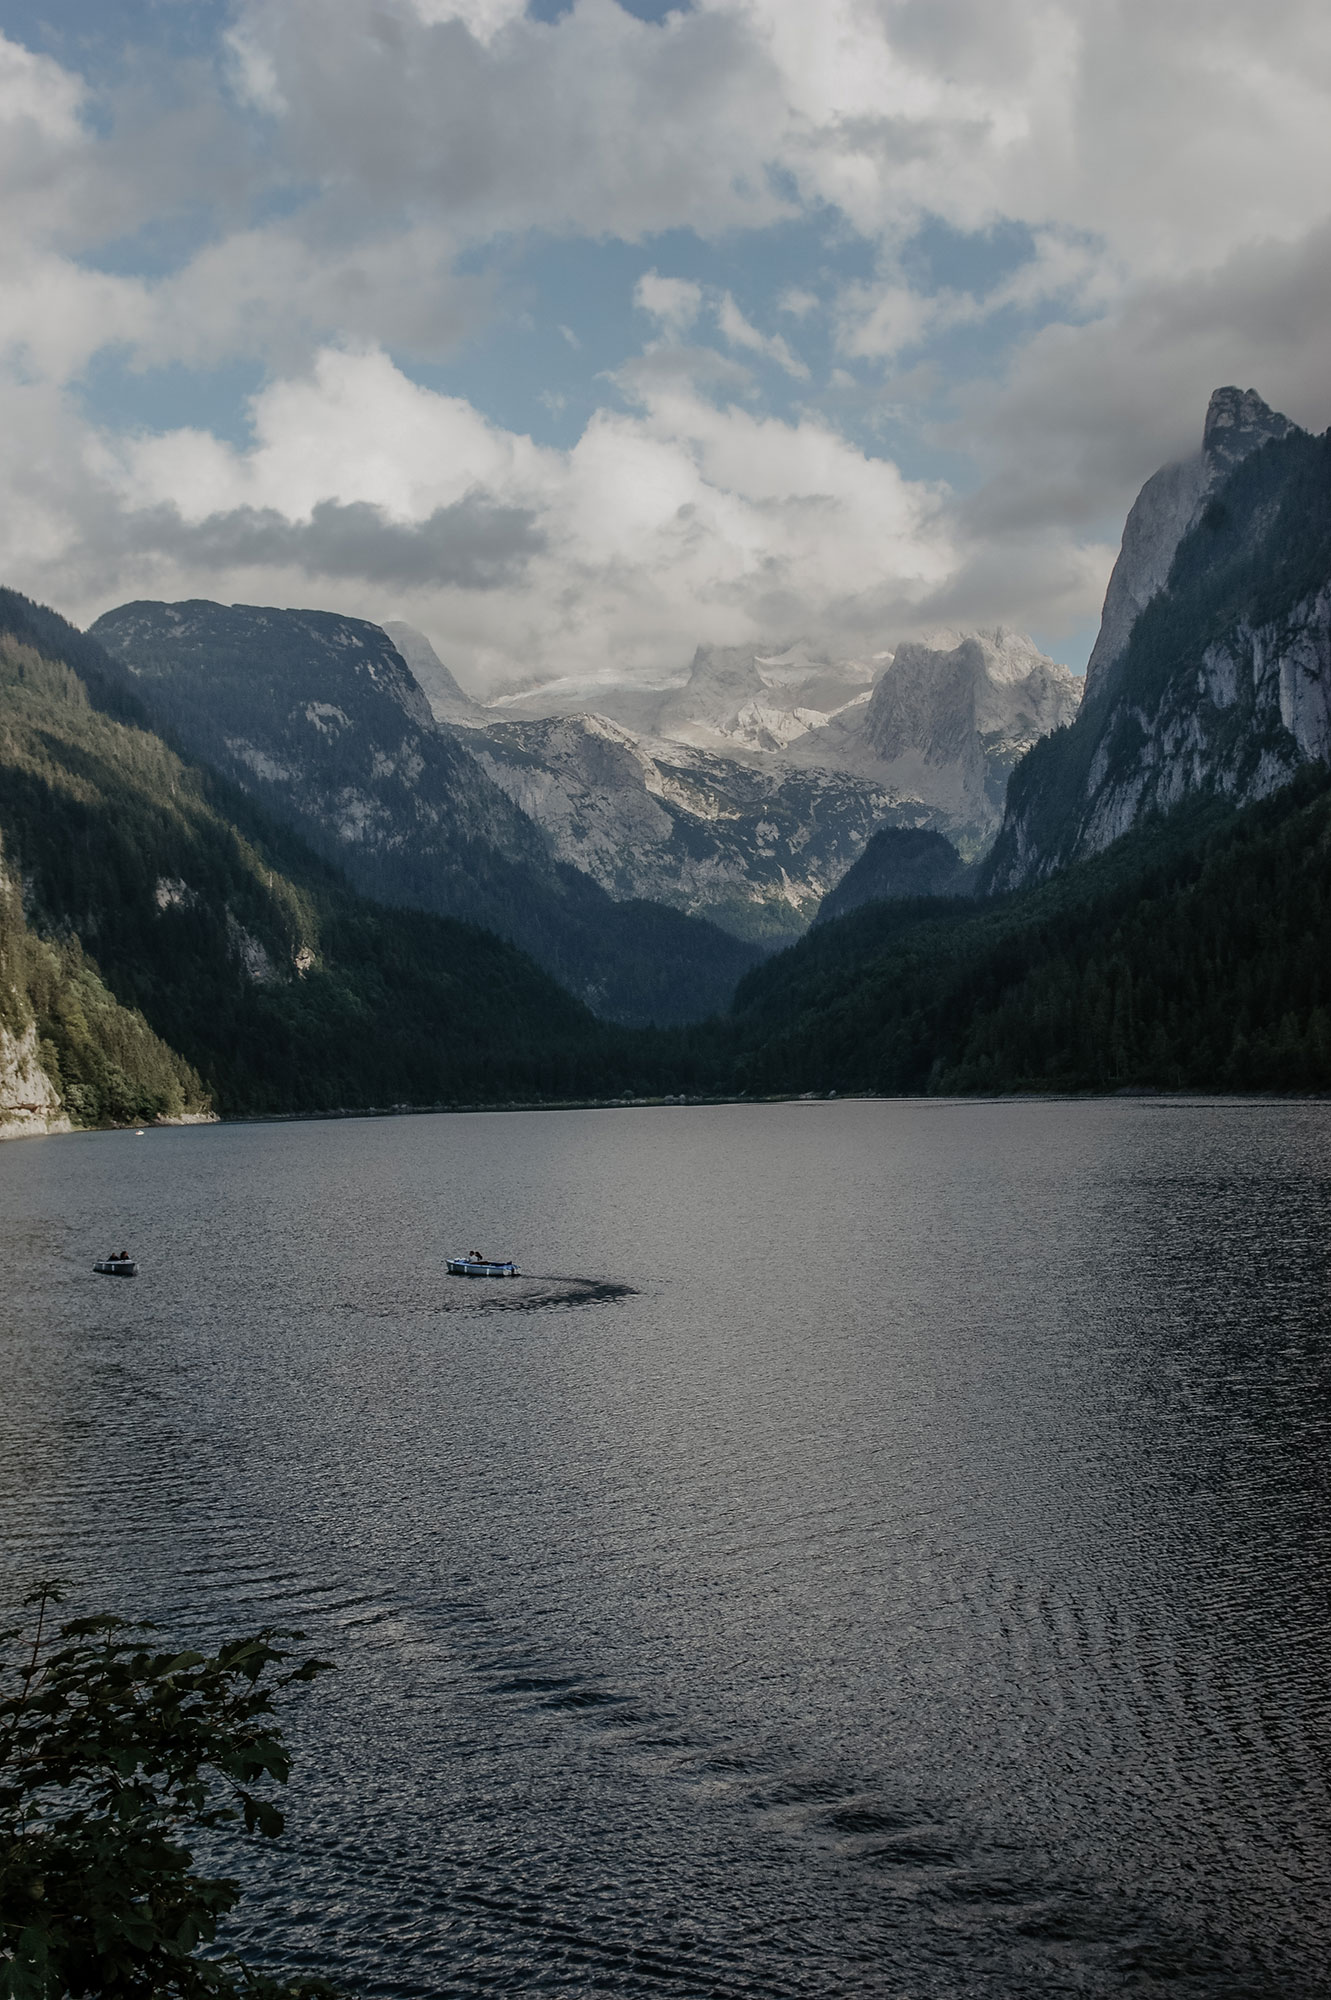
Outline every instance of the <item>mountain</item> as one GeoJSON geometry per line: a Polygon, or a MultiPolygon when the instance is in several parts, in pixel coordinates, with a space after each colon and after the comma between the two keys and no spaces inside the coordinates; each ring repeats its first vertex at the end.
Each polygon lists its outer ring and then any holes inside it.
{"type": "Polygon", "coordinates": [[[656,1044],[605,1026],[513,946],[476,927],[411,909],[386,909],[359,896],[288,827],[207,767],[181,757],[146,726],[146,716],[103,651],[53,613],[0,590],[0,1132],[206,1114],[209,1104],[226,1114],[578,1095],[653,1082],[656,1044]]]}
{"type": "MultiPolygon", "coordinates": [[[[842,754],[862,768],[872,768],[901,795],[919,798],[940,813],[948,830],[973,849],[988,842],[1001,821],[1009,774],[1023,754],[1042,737],[1072,721],[1082,696],[1082,682],[1067,669],[1047,658],[1028,638],[999,629],[958,636],[953,643],[909,642],[900,646],[877,682],[842,754]]],[[[842,739],[851,734],[844,717],[834,727],[842,739]]]]}
{"type": "Polygon", "coordinates": [[[822,924],[870,902],[969,895],[972,891],[978,869],[964,862],[955,845],[934,830],[887,827],[873,834],[863,853],[821,902],[815,921],[822,924]]]}
{"type": "Polygon", "coordinates": [[[704,646],[697,649],[686,682],[665,694],[654,719],[655,733],[667,740],[718,750],[751,754],[781,752],[865,701],[881,661],[831,657],[802,642],[769,649],[704,646]]]}
{"type": "Polygon", "coordinates": [[[871,779],[825,769],[796,770],[776,760],[739,760],[639,736],[608,718],[594,714],[532,721],[491,722],[463,737],[486,773],[544,830],[557,857],[585,871],[613,896],[651,898],[715,923],[740,937],[783,942],[803,931],[825,894],[862,852],[876,828],[888,823],[913,825],[934,817],[871,779]]]}
{"type": "Polygon", "coordinates": [[[913,641],[868,657],[839,656],[800,642],[766,648],[700,646],[686,676],[655,690],[611,681],[559,681],[504,697],[486,707],[489,718],[536,720],[596,713],[631,731],[653,758],[666,746],[682,746],[772,772],[833,771],[874,785],[897,805],[922,809],[972,850],[988,843],[1000,823],[1008,774],[1024,751],[1041,736],[1071,720],[1081,699],[1082,680],[1041,653],[1028,638],[999,630],[913,641]]]}
{"type": "Polygon", "coordinates": [[[516,943],[604,1018],[641,1023],[699,1018],[723,1006],[756,950],[712,926],[644,901],[617,902],[587,876],[555,858],[543,833],[480,768],[453,731],[438,722],[403,658],[380,627],[332,613],[193,603],[132,603],[100,617],[88,636],[111,655],[155,726],[188,755],[205,761],[302,834],[367,896],[480,924],[516,943]]]}
{"type": "Polygon", "coordinates": [[[557,859],[587,873],[613,896],[650,898],[764,944],[798,935],[879,827],[940,828],[972,855],[986,847],[1000,823],[1008,773],[1028,746],[1075,715],[1083,683],[1025,639],[1002,630],[913,643],[867,658],[837,656],[803,642],[767,647],[699,647],[687,674],[655,689],[599,677],[549,683],[478,706],[461,693],[424,636],[397,624],[386,628],[410,652],[439,719],[456,724],[478,764],[546,835],[557,859]]]}
{"type": "Polygon", "coordinates": [[[1194,797],[1167,818],[1139,825],[1107,851],[1009,896],[875,902],[824,924],[741,981],[732,1010],[723,1065],[732,1087],[757,1095],[776,1092],[983,1093],[1165,1089],[1326,1091],[1331,1089],[1331,772],[1312,764],[1275,795],[1238,811],[1218,795],[1194,797]]]}
{"type": "Polygon", "coordinates": [[[1185,534],[1197,524],[1209,494],[1241,460],[1270,439],[1285,437],[1297,428],[1284,416],[1272,411],[1254,390],[1241,391],[1232,386],[1217,389],[1211,397],[1204,423],[1202,449],[1183,460],[1167,465],[1149,479],[1129,512],[1118,558],[1106,594],[1100,630],[1087,667],[1087,688],[1093,688],[1123,654],[1138,614],[1167,584],[1174,555],[1185,534]]]}
{"type": "MultiPolygon", "coordinates": [[[[22,877],[8,867],[0,838],[0,1139],[53,1133],[101,1123],[193,1122],[211,1116],[211,1102],[197,1073],[150,1028],[140,1011],[120,1005],[72,935],[40,936],[24,911],[22,877]]],[[[0,712],[13,679],[23,677],[32,666],[0,639],[0,712]]]]}
{"type": "Polygon", "coordinates": [[[1003,825],[987,870],[987,886],[1003,890],[1041,879],[1077,858],[1099,852],[1149,816],[1171,811],[1192,795],[1214,793],[1237,805],[1267,797],[1306,764],[1331,758],[1331,433],[1315,439],[1269,409],[1254,392],[1226,388],[1212,396],[1201,454],[1153,477],[1132,510],[1109,590],[1082,709],[1073,724],[1036,745],[1012,775],[1003,825]]]}

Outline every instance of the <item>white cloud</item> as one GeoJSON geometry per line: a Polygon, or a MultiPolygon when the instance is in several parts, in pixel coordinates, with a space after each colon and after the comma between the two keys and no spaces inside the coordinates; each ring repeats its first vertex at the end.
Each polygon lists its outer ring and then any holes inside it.
{"type": "Polygon", "coordinates": [[[524,16],[526,9],[526,0],[411,0],[416,12],[428,26],[450,21],[460,21],[476,40],[488,46],[501,31],[524,16]]]}
{"type": "MultiPolygon", "coordinates": [[[[274,543],[305,564],[352,533],[403,530],[403,577],[455,531],[473,554],[509,530],[518,577],[496,594],[480,555],[437,595],[411,584],[433,630],[489,675],[586,658],[679,659],[694,639],[754,636],[764,623],[890,624],[927,600],[1018,623],[1074,622],[1094,608],[1113,517],[1156,463],[1195,442],[1208,389],[1238,379],[1320,429],[1331,412],[1326,340],[1331,262],[1331,18],[1320,0],[1113,0],[703,0],[649,24],[609,0],[579,0],[555,23],[532,20],[519,0],[237,0],[220,64],[183,67],[156,98],[147,67],[114,92],[0,36],[0,255],[0,402],[12,450],[0,486],[0,539],[10,580],[77,611],[160,590],[282,594],[362,608],[366,580],[257,563],[245,532],[204,534],[205,523],[271,515],[295,530],[274,543]],[[633,298],[656,328],[646,354],[609,365],[617,390],[569,453],[552,452],[409,378],[409,366],[449,363],[491,318],[504,281],[474,274],[478,247],[580,238],[642,243],[669,230],[671,275],[645,270],[633,298]],[[980,489],[960,507],[857,448],[822,417],[776,421],[761,400],[781,387],[745,359],[759,355],[818,396],[806,359],[767,327],[778,311],[809,327],[825,311],[844,363],[827,385],[849,423],[875,395],[902,422],[921,383],[954,414],[937,440],[970,457],[980,489]],[[244,451],[194,425],[99,432],[63,391],[107,348],[138,369],[244,362],[267,371],[244,451]],[[747,264],[717,286],[715,251],[689,271],[689,232],[715,246],[800,217],[863,239],[865,277],[852,284],[788,261],[776,229],[765,297],[747,264]],[[959,231],[1028,231],[1034,254],[998,283],[923,281],[911,239],[926,219],[959,231]],[[965,377],[949,376],[949,335],[1028,314],[1050,323],[965,377]]],[[[564,295],[532,323],[562,331],[560,394],[579,339],[564,295]]]]}
{"type": "Polygon", "coordinates": [[[938,489],[906,481],[888,461],[870,459],[815,417],[790,423],[715,404],[683,382],[642,390],[636,409],[596,415],[571,451],[550,450],[486,422],[470,404],[414,385],[381,351],[325,350],[309,375],[273,383],[252,401],[253,445],[243,450],[191,429],[114,443],[85,436],[77,454],[81,476],[28,514],[26,543],[11,539],[3,559],[78,614],[135,594],[311,601],[310,553],[335,548],[354,557],[320,579],[316,602],[385,617],[406,604],[432,631],[449,634],[453,659],[478,681],[511,677],[518,661],[550,672],[579,670],[591,656],[660,671],[686,662],[701,629],[727,639],[757,638],[801,615],[846,632],[877,629],[944,585],[956,560],[938,489]],[[461,581],[428,581],[421,532],[449,521],[467,538],[461,581]],[[502,573],[503,591],[483,587],[502,573]]]}
{"type": "Polygon", "coordinates": [[[242,102],[275,119],[288,110],[288,103],[279,86],[275,62],[243,28],[233,27],[224,32],[223,41],[232,88],[242,102]]]}
{"type": "Polygon", "coordinates": [[[677,338],[688,332],[700,315],[703,299],[703,287],[690,280],[662,276],[653,268],[641,276],[634,290],[634,303],[637,308],[657,321],[667,333],[677,338]]]}
{"type": "Polygon", "coordinates": [[[60,67],[53,59],[34,52],[0,32],[0,129],[6,137],[6,169],[14,164],[13,153],[25,138],[63,145],[77,142],[81,136],[80,114],[88,92],[82,80],[60,67]]]}
{"type": "Polygon", "coordinates": [[[758,354],[774,362],[788,374],[801,379],[808,379],[810,372],[806,364],[793,353],[784,339],[778,335],[765,335],[745,318],[730,293],[726,292],[720,300],[717,311],[718,325],[723,336],[730,344],[758,354]]]}

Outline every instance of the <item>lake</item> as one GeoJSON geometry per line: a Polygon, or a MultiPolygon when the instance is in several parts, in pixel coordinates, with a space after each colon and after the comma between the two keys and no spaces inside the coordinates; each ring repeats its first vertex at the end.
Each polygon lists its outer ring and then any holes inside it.
{"type": "Polygon", "coordinates": [[[0,1146],[0,1209],[10,1253],[0,1324],[0,1579],[9,1602],[37,1572],[76,1577],[81,1604],[151,1614],[185,1638],[297,1623],[339,1668],[300,1696],[288,1839],[263,1853],[237,1934],[267,1963],[321,1967],[362,1995],[892,1996],[894,2000],[1121,1994],[1276,2000],[1331,1994],[1331,1646],[1331,1104],[1161,1101],[826,1102],[419,1117],[94,1134],[0,1146]],[[473,1246],[519,1259],[521,1281],[447,1279],[443,1256],[473,1246]],[[91,1261],[124,1240],[141,1261],[133,1283],[93,1277],[91,1261]]]}

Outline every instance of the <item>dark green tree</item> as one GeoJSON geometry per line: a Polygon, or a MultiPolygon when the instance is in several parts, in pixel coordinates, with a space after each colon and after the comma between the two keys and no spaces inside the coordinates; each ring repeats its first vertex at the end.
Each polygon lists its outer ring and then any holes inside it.
{"type": "Polygon", "coordinates": [[[290,1761],[276,1719],[276,1699],[329,1664],[312,1658],[295,1663],[277,1641],[304,1636],[270,1627],[223,1645],[214,1654],[160,1649],[151,1626],[106,1615],[76,1619],[51,1630],[51,1609],[62,1600],[62,1585],[48,1580],[32,1593],[33,1627],[0,1632],[0,1994],[7,2000],[53,2000],[97,1994],[112,2000],[225,2000],[245,1994],[263,2000],[305,2000],[336,1991],[320,1980],[275,1980],[228,1957],[200,1956],[241,1894],[237,1882],[196,1872],[191,1839],[226,1827],[273,1839],[283,1831],[283,1816],[265,1793],[289,1776],[290,1761]]]}

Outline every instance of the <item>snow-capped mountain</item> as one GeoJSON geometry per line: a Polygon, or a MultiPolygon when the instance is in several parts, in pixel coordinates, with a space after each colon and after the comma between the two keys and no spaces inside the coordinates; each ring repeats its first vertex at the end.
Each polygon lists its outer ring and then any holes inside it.
{"type": "Polygon", "coordinates": [[[802,928],[879,827],[936,827],[974,856],[988,844],[1000,822],[1008,771],[1032,743],[1076,714],[1082,682],[1012,633],[946,634],[872,654],[840,655],[804,640],[756,647],[700,646],[687,672],[655,688],[598,676],[523,689],[480,706],[458,689],[424,637],[397,623],[389,629],[445,720],[464,727],[469,748],[492,779],[545,831],[558,857],[590,874],[616,897],[645,896],[711,919],[746,937],[780,938],[802,928]]]}
{"type": "Polygon", "coordinates": [[[685,744],[731,756],[775,753],[868,697],[872,683],[891,654],[869,659],[837,658],[821,653],[803,640],[772,647],[699,647],[688,670],[654,685],[602,675],[554,680],[496,697],[487,707],[490,715],[527,720],[584,714],[600,714],[650,740],[685,744]]]}

